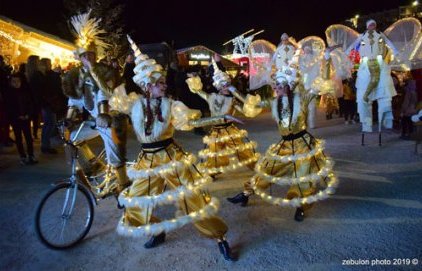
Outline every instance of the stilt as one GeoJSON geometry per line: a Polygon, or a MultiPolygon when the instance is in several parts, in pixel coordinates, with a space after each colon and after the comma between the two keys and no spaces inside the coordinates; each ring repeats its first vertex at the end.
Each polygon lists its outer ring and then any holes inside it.
{"type": "Polygon", "coordinates": [[[379,138],[379,146],[382,146],[382,123],[384,118],[384,114],[382,114],[382,116],[378,123],[378,128],[379,136],[378,140],[379,138]]]}

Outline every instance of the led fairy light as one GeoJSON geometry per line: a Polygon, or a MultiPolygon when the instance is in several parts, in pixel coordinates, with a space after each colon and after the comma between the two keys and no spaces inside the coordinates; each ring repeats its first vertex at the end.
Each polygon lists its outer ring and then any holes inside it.
{"type": "Polygon", "coordinates": [[[124,220],[124,215],[120,220],[117,227],[117,232],[122,235],[135,237],[138,236],[148,236],[157,235],[165,231],[166,232],[179,228],[187,224],[202,220],[209,217],[214,216],[217,214],[219,207],[219,201],[213,197],[204,207],[198,210],[182,216],[173,219],[167,220],[158,223],[143,225],[145,226],[129,226],[125,225],[124,220]]]}
{"type": "Polygon", "coordinates": [[[220,136],[216,138],[208,136],[205,136],[203,139],[203,143],[206,144],[218,143],[227,142],[231,141],[231,140],[243,138],[248,136],[248,134],[246,130],[239,130],[239,132],[237,134],[231,135],[220,136]]]}
{"type": "Polygon", "coordinates": [[[237,160],[237,158],[233,158],[239,162],[235,163],[230,162],[228,166],[224,166],[209,168],[206,167],[205,163],[201,163],[199,166],[200,170],[205,174],[212,174],[223,173],[228,171],[237,169],[257,161],[259,159],[260,155],[261,154],[255,153],[254,156],[248,159],[241,161],[237,160]]]}
{"type": "Polygon", "coordinates": [[[303,160],[308,160],[324,151],[324,148],[325,142],[321,140],[318,140],[314,148],[310,151],[306,153],[296,154],[295,155],[281,156],[277,154],[279,147],[277,149],[277,145],[274,145],[270,147],[265,156],[266,158],[270,158],[272,160],[276,160],[280,162],[291,162],[303,160]]]}
{"type": "Polygon", "coordinates": [[[311,183],[313,184],[319,182],[323,178],[328,177],[332,173],[334,162],[328,159],[327,159],[324,166],[317,172],[301,177],[276,177],[268,174],[264,172],[262,164],[257,165],[256,168],[257,176],[266,180],[272,183],[280,185],[294,185],[302,183],[311,183]]]}
{"type": "Polygon", "coordinates": [[[257,187],[255,179],[253,181],[253,188],[256,194],[266,201],[274,205],[285,206],[299,207],[304,204],[308,204],[328,198],[330,195],[334,194],[336,188],[338,184],[338,180],[334,173],[331,173],[327,176],[329,177],[329,181],[326,188],[313,195],[301,198],[296,198],[290,199],[272,196],[264,192],[257,187]]]}
{"type": "Polygon", "coordinates": [[[250,142],[235,146],[235,147],[216,152],[212,152],[211,150],[207,149],[201,150],[198,155],[198,156],[202,158],[215,157],[227,156],[235,154],[238,152],[242,152],[242,151],[254,149],[257,147],[257,143],[253,141],[250,142]]]}
{"type": "Polygon", "coordinates": [[[133,179],[145,178],[155,176],[164,176],[178,169],[194,164],[196,160],[194,156],[191,154],[189,154],[180,161],[170,161],[164,165],[146,169],[139,169],[141,170],[136,169],[136,165],[127,169],[128,178],[133,179]]]}
{"type": "Polygon", "coordinates": [[[109,105],[112,110],[118,110],[118,111],[126,114],[130,114],[130,112],[134,103],[140,98],[137,94],[133,92],[128,95],[127,96],[126,91],[124,85],[122,84],[115,89],[112,96],[109,100],[109,105]]]}
{"type": "Polygon", "coordinates": [[[156,206],[161,205],[176,203],[182,198],[195,193],[199,193],[201,188],[212,181],[211,177],[207,176],[199,179],[192,183],[185,179],[180,179],[181,183],[187,183],[187,185],[180,186],[173,190],[168,191],[157,195],[150,196],[130,197],[127,196],[129,188],[127,188],[120,194],[118,199],[120,205],[125,206],[126,208],[130,207],[151,208],[156,206]]]}

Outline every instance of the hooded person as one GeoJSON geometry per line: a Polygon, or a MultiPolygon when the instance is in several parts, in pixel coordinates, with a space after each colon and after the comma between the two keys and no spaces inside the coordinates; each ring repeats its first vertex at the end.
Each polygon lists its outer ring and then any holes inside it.
{"type": "Polygon", "coordinates": [[[307,130],[308,105],[315,96],[331,89],[318,90],[314,88],[314,92],[309,92],[304,89],[303,82],[300,78],[298,67],[293,60],[289,66],[285,66],[274,74],[275,83],[273,87],[276,94],[275,99],[263,101],[261,105],[271,107],[272,114],[277,124],[281,138],[279,142],[271,145],[257,163],[255,167],[255,175],[244,186],[244,191],[233,197],[228,199],[231,203],[246,206],[251,195],[256,194],[266,201],[274,205],[296,207],[294,218],[297,221],[302,221],[305,215],[305,211],[315,202],[326,198],[333,193],[337,184],[337,180],[332,171],[333,163],[324,153],[324,142],[315,138],[307,130]],[[266,191],[272,184],[288,188],[285,195],[280,197],[271,195],[266,191]]]}
{"type": "MultiPolygon", "coordinates": [[[[247,131],[238,129],[233,122],[228,122],[224,124],[214,124],[207,135],[202,139],[206,147],[199,152],[199,157],[202,159],[199,165],[200,170],[209,174],[214,175],[234,170],[241,167],[246,166],[253,169],[255,163],[259,157],[255,151],[257,144],[247,138],[247,131]]],[[[244,96],[238,92],[236,88],[231,85],[231,79],[229,75],[220,69],[214,59],[212,59],[213,71],[213,85],[218,92],[209,94],[202,90],[203,86],[201,80],[198,76],[189,77],[186,81],[192,93],[200,95],[208,104],[212,117],[216,117],[233,114],[237,111],[248,117],[254,117],[262,111],[254,106],[260,102],[260,97],[251,95],[244,96]]]]}
{"type": "MultiPolygon", "coordinates": [[[[107,179],[103,184],[107,187],[97,187],[103,190],[99,193],[99,197],[104,197],[113,192],[117,193],[130,184],[126,175],[125,159],[126,151],[126,126],[127,120],[122,114],[118,114],[110,110],[108,103],[109,98],[112,91],[117,85],[115,73],[113,69],[105,65],[96,62],[97,55],[103,53],[108,46],[102,36],[106,32],[99,27],[100,19],[90,18],[91,11],[74,16],[70,20],[76,40],[77,48],[74,53],[75,59],[80,61],[81,65],[78,66],[66,73],[62,82],[64,94],[69,97],[68,104],[68,110],[66,116],[66,123],[70,126],[78,113],[82,113],[85,108],[96,121],[96,129],[104,142],[107,162],[116,177],[117,182],[113,182],[115,178],[107,179]]],[[[82,151],[79,159],[85,159],[84,154],[89,155],[93,155],[87,146],[83,146],[85,151],[82,151]]],[[[92,168],[101,168],[101,166],[95,165],[90,165],[84,169],[96,171],[92,168]]]]}
{"type": "Polygon", "coordinates": [[[167,89],[166,80],[162,66],[141,52],[134,42],[128,37],[130,43],[135,55],[135,64],[133,81],[142,89],[144,95],[138,95],[133,92],[128,96],[123,84],[116,88],[110,102],[112,108],[120,111],[130,116],[136,136],[141,144],[141,151],[134,165],[128,168],[128,175],[132,182],[131,186],[123,191],[118,198],[120,205],[125,206],[125,212],[118,225],[117,232],[122,235],[135,237],[150,236],[149,241],[145,243],[144,248],[154,248],[165,241],[166,234],[191,222],[202,236],[217,240],[220,251],[226,260],[236,260],[231,254],[230,248],[225,238],[228,228],[222,219],[216,216],[218,209],[218,201],[200,189],[212,180],[210,176],[199,171],[194,164],[195,158],[192,154],[185,152],[173,139],[175,129],[182,130],[190,130],[194,128],[218,123],[223,124],[235,119],[229,116],[221,116],[201,119],[201,111],[189,109],[182,102],[166,97],[167,89]],[[162,220],[157,217],[154,208],[160,205],[176,205],[178,209],[177,215],[174,219],[162,220]]]}
{"type": "Polygon", "coordinates": [[[391,70],[386,60],[388,53],[387,46],[391,49],[394,55],[398,55],[398,51],[392,42],[387,38],[385,34],[376,30],[377,24],[373,19],[367,21],[366,25],[367,29],[364,33],[360,34],[356,40],[352,43],[346,51],[346,54],[349,55],[350,51],[358,47],[358,49],[361,59],[357,75],[356,85],[357,91],[357,100],[359,117],[362,124],[362,132],[372,132],[372,105],[373,101],[377,101],[378,105],[379,130],[383,124],[386,128],[391,129],[393,124],[392,104],[392,97],[397,95],[391,75],[391,70]]]}

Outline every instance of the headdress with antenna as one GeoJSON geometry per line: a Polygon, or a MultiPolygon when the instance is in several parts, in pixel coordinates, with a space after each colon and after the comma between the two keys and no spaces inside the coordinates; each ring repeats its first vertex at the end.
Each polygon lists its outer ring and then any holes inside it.
{"type": "Polygon", "coordinates": [[[76,43],[78,48],[75,52],[77,56],[89,51],[97,53],[100,55],[104,54],[104,52],[109,46],[101,35],[106,33],[100,26],[101,19],[94,18],[90,18],[91,10],[90,8],[86,13],[79,14],[71,17],[70,22],[73,28],[72,31],[76,38],[76,43]]]}
{"type": "Polygon", "coordinates": [[[214,58],[212,58],[212,64],[214,69],[213,80],[213,85],[215,88],[220,89],[225,85],[230,83],[231,81],[231,80],[230,76],[226,73],[220,70],[214,58]]]}
{"type": "Polygon", "coordinates": [[[155,60],[150,58],[145,54],[143,54],[133,40],[127,34],[127,38],[134,53],[135,57],[135,65],[134,71],[135,75],[132,80],[140,87],[145,90],[147,84],[149,83],[154,84],[163,74],[163,67],[159,64],[157,64],[155,60]]]}

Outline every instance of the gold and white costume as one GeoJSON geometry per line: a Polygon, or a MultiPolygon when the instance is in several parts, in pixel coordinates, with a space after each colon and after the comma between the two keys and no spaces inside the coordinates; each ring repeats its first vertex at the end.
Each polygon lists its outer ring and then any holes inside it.
{"type": "MultiPolygon", "coordinates": [[[[387,128],[392,128],[393,122],[392,107],[391,102],[393,97],[397,94],[393,82],[391,75],[391,69],[387,61],[387,45],[397,55],[398,51],[392,42],[388,39],[384,33],[373,30],[368,30],[360,34],[353,44],[350,45],[346,53],[359,46],[359,53],[361,57],[356,83],[358,111],[363,132],[372,132],[372,104],[375,99],[378,103],[378,117],[380,122],[387,128]]],[[[376,22],[370,19],[366,24],[376,22]]]]}
{"type": "MultiPolygon", "coordinates": [[[[249,140],[247,136],[247,131],[237,128],[234,123],[230,122],[222,124],[214,124],[207,136],[203,137],[203,142],[206,147],[198,153],[201,160],[198,168],[203,172],[209,174],[215,174],[232,170],[243,166],[247,166],[253,168],[255,163],[258,159],[259,155],[255,150],[257,145],[256,142],[249,140]]],[[[208,94],[202,90],[202,84],[199,77],[193,77],[186,80],[191,91],[201,96],[208,103],[211,113],[211,117],[218,117],[226,115],[232,115],[236,110],[248,117],[254,117],[262,110],[255,107],[260,101],[260,97],[251,95],[244,97],[231,85],[229,89],[233,96],[228,96],[217,93],[208,94]]],[[[230,82],[227,74],[219,70],[216,64],[214,66],[214,84],[218,90],[222,82],[230,82]]]]}
{"type": "MultiPolygon", "coordinates": [[[[176,229],[188,223],[192,223],[202,235],[211,238],[222,239],[227,230],[226,224],[216,215],[218,208],[218,200],[201,191],[202,186],[212,180],[209,176],[198,171],[195,166],[195,157],[191,154],[185,152],[173,139],[175,129],[188,130],[194,127],[206,125],[209,120],[199,120],[201,112],[187,108],[183,103],[165,97],[153,98],[131,94],[128,98],[122,86],[115,90],[110,102],[112,108],[128,114],[131,118],[136,136],[142,145],[142,149],[135,164],[128,168],[128,175],[133,184],[119,195],[119,203],[125,206],[125,212],[118,225],[117,233],[129,236],[153,236],[176,229]],[[175,218],[162,221],[154,215],[154,208],[160,205],[170,205],[177,205],[178,211],[175,218]]],[[[161,77],[162,68],[153,60],[142,54],[133,42],[129,39],[135,52],[136,64],[134,81],[140,86],[153,83],[161,77]]],[[[224,123],[224,119],[220,117],[220,123],[224,123]]],[[[218,122],[215,117],[211,122],[218,122]]]]}
{"type": "Polygon", "coordinates": [[[271,107],[273,116],[277,124],[282,138],[279,142],[270,146],[263,157],[257,162],[255,169],[256,173],[251,180],[245,183],[244,195],[256,194],[266,201],[275,205],[300,207],[326,198],[333,193],[337,184],[337,180],[333,172],[333,161],[324,154],[324,141],[316,139],[307,130],[308,103],[316,96],[314,93],[305,91],[303,83],[298,80],[298,71],[291,67],[286,67],[276,73],[276,81],[288,83],[294,89],[292,111],[289,106],[288,97],[282,96],[267,102],[271,107]],[[273,184],[290,187],[286,195],[280,197],[274,196],[265,191],[273,184]]]}

